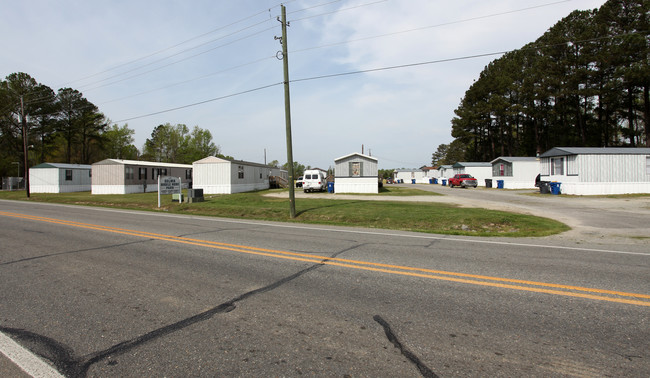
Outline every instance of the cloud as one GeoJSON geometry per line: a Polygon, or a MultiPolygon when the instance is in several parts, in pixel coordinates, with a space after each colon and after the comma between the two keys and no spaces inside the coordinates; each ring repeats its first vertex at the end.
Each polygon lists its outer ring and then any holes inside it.
{"type": "MultiPolygon", "coordinates": [[[[287,3],[288,19],[292,21],[288,31],[290,80],[313,79],[291,82],[294,159],[305,165],[329,167],[335,158],[360,150],[362,144],[380,158],[380,168],[427,165],[438,144],[451,142],[450,123],[460,99],[484,67],[499,55],[316,79],[320,76],[464,57],[518,48],[533,40],[574,9],[598,8],[605,0],[573,0],[523,11],[516,10],[548,4],[540,0],[461,1],[447,2],[425,0],[385,1],[362,0],[319,3],[298,0],[287,3]]],[[[23,71],[56,90],[63,84],[79,90],[114,122],[229,95],[283,81],[282,62],[274,57],[281,46],[274,37],[280,35],[278,2],[271,0],[243,0],[231,2],[161,0],[154,6],[147,2],[131,1],[96,2],[35,0],[27,2],[6,2],[0,15],[0,33],[6,35],[0,55],[0,75],[23,71]]],[[[140,148],[155,126],[162,123],[182,123],[210,130],[223,152],[236,158],[260,162],[266,148],[268,160],[286,161],[283,86],[278,86],[147,117],[126,121],[136,132],[136,145],[140,148]]]]}

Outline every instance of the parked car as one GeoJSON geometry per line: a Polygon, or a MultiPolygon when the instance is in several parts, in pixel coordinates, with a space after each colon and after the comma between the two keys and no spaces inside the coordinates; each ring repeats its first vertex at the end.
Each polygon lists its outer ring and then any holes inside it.
{"type": "Polygon", "coordinates": [[[300,176],[296,181],[296,186],[297,188],[301,188],[303,185],[303,176],[300,176]]]}
{"type": "Polygon", "coordinates": [[[455,186],[459,186],[463,188],[472,187],[477,188],[477,181],[474,177],[469,174],[457,174],[448,180],[449,187],[453,188],[455,186]]]}
{"type": "Polygon", "coordinates": [[[304,193],[315,191],[323,191],[327,190],[327,179],[324,172],[319,170],[306,170],[304,173],[304,177],[302,186],[304,193]]]}

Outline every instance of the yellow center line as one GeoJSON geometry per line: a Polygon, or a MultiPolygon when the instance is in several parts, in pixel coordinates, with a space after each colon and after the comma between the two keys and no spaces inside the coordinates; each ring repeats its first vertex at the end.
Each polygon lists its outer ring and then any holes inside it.
{"type": "Polygon", "coordinates": [[[440,280],[469,284],[518,290],[591,299],[644,306],[650,306],[648,301],[621,298],[616,297],[629,297],[643,299],[650,299],[650,295],[575,286],[488,276],[395,265],[354,260],[278,250],[189,238],[100,225],[0,211],[0,215],[37,221],[95,230],[198,246],[244,253],[262,256],[314,263],[391,274],[440,280]]]}

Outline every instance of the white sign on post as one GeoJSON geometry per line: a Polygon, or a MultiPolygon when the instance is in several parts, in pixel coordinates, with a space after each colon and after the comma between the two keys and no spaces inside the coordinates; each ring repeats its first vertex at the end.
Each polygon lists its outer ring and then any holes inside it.
{"type": "Polygon", "coordinates": [[[158,176],[158,207],[162,206],[160,200],[160,195],[165,195],[179,193],[177,194],[182,194],[181,177],[163,176],[158,176]]]}

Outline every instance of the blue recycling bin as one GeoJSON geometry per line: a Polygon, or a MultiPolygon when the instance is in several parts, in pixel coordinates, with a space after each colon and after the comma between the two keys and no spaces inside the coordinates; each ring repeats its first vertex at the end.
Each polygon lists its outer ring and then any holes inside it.
{"type": "Polygon", "coordinates": [[[497,188],[499,189],[503,189],[504,187],[504,180],[497,180],[497,188]]]}
{"type": "Polygon", "coordinates": [[[334,182],[328,182],[327,189],[329,193],[334,193],[334,182]]]}
{"type": "Polygon", "coordinates": [[[442,186],[446,186],[447,184],[447,180],[446,179],[442,179],[442,186]]]}
{"type": "Polygon", "coordinates": [[[434,179],[432,178],[430,178],[429,181],[430,184],[433,184],[434,179]]]}
{"type": "Polygon", "coordinates": [[[416,179],[412,179],[412,184],[415,184],[416,183],[416,179]]]}
{"type": "Polygon", "coordinates": [[[434,184],[438,184],[438,179],[436,178],[434,178],[433,181],[434,184]]]}
{"type": "Polygon", "coordinates": [[[551,194],[556,195],[562,194],[560,189],[561,183],[559,182],[550,182],[549,185],[550,183],[551,194]]]}

